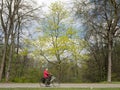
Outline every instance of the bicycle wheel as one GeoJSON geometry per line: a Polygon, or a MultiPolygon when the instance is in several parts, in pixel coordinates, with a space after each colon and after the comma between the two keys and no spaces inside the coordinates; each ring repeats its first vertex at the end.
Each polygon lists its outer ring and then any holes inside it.
{"type": "Polygon", "coordinates": [[[39,83],[40,87],[50,87],[50,83],[49,79],[40,78],[42,79],[39,80],[39,83]]]}
{"type": "Polygon", "coordinates": [[[60,85],[60,84],[59,80],[55,77],[53,77],[53,80],[51,82],[51,86],[55,87],[59,87],[60,85]]]}
{"type": "Polygon", "coordinates": [[[43,82],[44,78],[41,78],[39,81],[40,88],[41,87],[45,87],[45,83],[44,80],[43,82]]]}

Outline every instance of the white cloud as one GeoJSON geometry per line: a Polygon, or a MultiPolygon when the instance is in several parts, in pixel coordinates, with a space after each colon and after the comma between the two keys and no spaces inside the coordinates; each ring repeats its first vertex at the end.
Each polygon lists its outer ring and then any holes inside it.
{"type": "Polygon", "coordinates": [[[44,3],[48,5],[53,2],[58,1],[65,2],[72,1],[70,0],[34,0],[38,2],[38,4],[40,4],[44,3]]]}
{"type": "Polygon", "coordinates": [[[46,7],[43,8],[47,10],[48,10],[48,6],[52,3],[56,1],[60,1],[66,4],[72,0],[33,0],[35,1],[39,4],[37,5],[42,5],[43,3],[46,7]]]}

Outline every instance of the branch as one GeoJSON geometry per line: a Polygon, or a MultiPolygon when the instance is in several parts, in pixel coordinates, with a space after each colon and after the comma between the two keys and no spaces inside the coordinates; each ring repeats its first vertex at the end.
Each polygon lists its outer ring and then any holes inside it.
{"type": "Polygon", "coordinates": [[[44,57],[47,61],[48,62],[54,64],[56,64],[51,61],[45,56],[43,51],[41,50],[40,49],[41,53],[40,55],[44,57]]]}
{"type": "Polygon", "coordinates": [[[3,15],[3,0],[2,1],[1,8],[0,12],[1,24],[4,31],[5,33],[6,31],[5,32],[6,29],[3,18],[2,13],[3,15]]]}
{"type": "MultiPolygon", "coordinates": [[[[39,9],[40,8],[42,7],[40,6],[38,7],[33,9],[25,13],[18,17],[21,18],[29,13],[33,12],[34,11],[39,9]]],[[[17,19],[18,19],[18,18],[17,17],[17,19]]]]}

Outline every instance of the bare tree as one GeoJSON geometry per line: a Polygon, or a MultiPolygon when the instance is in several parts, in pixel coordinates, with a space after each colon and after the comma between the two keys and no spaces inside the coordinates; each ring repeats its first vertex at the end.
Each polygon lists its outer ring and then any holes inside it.
{"type": "Polygon", "coordinates": [[[0,81],[1,81],[3,76],[3,72],[6,72],[6,81],[9,81],[11,67],[11,63],[13,58],[13,56],[16,52],[15,49],[17,44],[17,52],[18,54],[19,45],[20,33],[23,31],[21,31],[24,26],[29,22],[35,19],[34,12],[35,11],[39,9],[41,7],[34,8],[32,3],[28,2],[25,0],[1,0],[0,3],[0,22],[2,29],[2,30],[4,34],[4,50],[1,64],[0,73],[0,81]],[[6,70],[5,68],[6,66],[6,70]]]}
{"type": "Polygon", "coordinates": [[[96,44],[94,36],[97,34],[98,39],[102,38],[102,39],[104,46],[107,46],[107,57],[108,55],[107,59],[108,63],[107,65],[108,65],[107,81],[110,82],[111,82],[112,63],[112,59],[113,47],[114,39],[119,37],[120,35],[120,1],[118,0],[95,0],[89,1],[83,0],[83,2],[79,1],[81,0],[76,0],[75,4],[74,2],[74,6],[76,9],[75,8],[76,12],[76,15],[80,17],[86,26],[90,36],[90,38],[89,36],[90,43],[92,39],[94,44],[95,42],[96,44]]]}

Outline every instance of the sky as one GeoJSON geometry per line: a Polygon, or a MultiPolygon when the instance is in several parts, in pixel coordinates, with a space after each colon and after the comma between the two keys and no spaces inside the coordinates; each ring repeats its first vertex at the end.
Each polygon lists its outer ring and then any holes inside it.
{"type": "Polygon", "coordinates": [[[45,5],[44,10],[48,11],[48,6],[50,6],[50,4],[56,1],[60,1],[64,3],[65,5],[69,5],[66,3],[68,3],[72,0],[35,0],[38,4],[39,5],[45,4],[43,5],[45,5]]]}
{"type": "MultiPolygon", "coordinates": [[[[37,2],[38,5],[35,6],[37,7],[42,5],[43,7],[42,6],[42,11],[45,13],[49,13],[49,9],[47,8],[51,5],[49,4],[56,2],[54,1],[59,1],[64,2],[62,3],[66,5],[65,6],[69,5],[66,3],[68,3],[72,0],[35,0],[33,1],[37,2]]],[[[34,32],[32,31],[34,27],[35,28],[36,28],[36,24],[35,26],[33,25],[31,26],[34,26],[30,28],[32,29],[31,32],[34,32]]],[[[33,34],[32,37],[33,37],[37,36],[36,35],[35,33],[35,36],[33,34]]]]}
{"type": "MultiPolygon", "coordinates": [[[[70,3],[75,0],[35,0],[33,1],[37,2],[38,5],[40,5],[44,4],[44,7],[42,9],[44,13],[49,13],[49,11],[48,7],[49,7],[51,3],[53,3],[57,1],[59,1],[64,2],[62,3],[66,5],[64,5],[67,9],[68,10],[69,10],[71,6],[70,7],[71,4],[70,3]]],[[[73,27],[77,29],[81,27],[81,25],[79,21],[79,26],[76,21],[73,25],[73,27]]],[[[35,35],[36,37],[36,34],[35,35]]]]}
{"type": "MultiPolygon", "coordinates": [[[[49,7],[51,3],[53,3],[57,1],[59,1],[64,2],[62,3],[66,5],[64,5],[67,9],[68,11],[70,9],[71,5],[70,3],[75,0],[34,0],[36,3],[37,1],[37,3],[39,6],[44,4],[44,7],[42,7],[42,11],[45,13],[49,13],[49,11],[48,7],[49,7]]],[[[80,22],[79,25],[75,22],[73,25],[73,27],[77,29],[80,28],[80,24],[81,26],[80,22]]],[[[35,34],[36,35],[32,37],[34,37],[38,36],[35,34]]],[[[37,34],[39,34],[38,32],[37,34]]],[[[36,4],[36,6],[37,6],[37,5],[36,4]]],[[[34,27],[33,26],[33,28],[34,28],[34,27]]],[[[36,27],[35,26],[35,28],[36,28],[36,27]]]]}
{"type": "Polygon", "coordinates": [[[34,1],[38,2],[38,4],[44,3],[48,5],[51,5],[49,4],[56,1],[60,1],[66,3],[72,0],[36,0],[34,1]]]}

